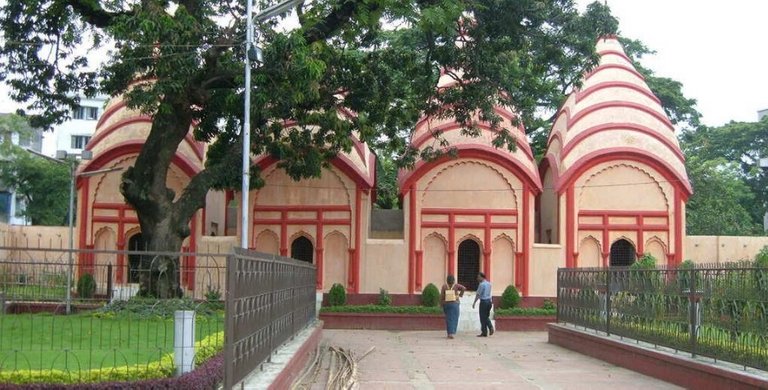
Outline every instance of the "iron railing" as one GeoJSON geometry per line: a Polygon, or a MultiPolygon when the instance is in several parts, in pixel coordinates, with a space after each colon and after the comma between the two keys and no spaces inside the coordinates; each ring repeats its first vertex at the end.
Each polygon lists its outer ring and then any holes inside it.
{"type": "Polygon", "coordinates": [[[223,299],[224,285],[226,277],[226,254],[178,252],[79,250],[0,247],[0,298],[12,305],[16,302],[65,302],[67,298],[67,281],[70,270],[69,256],[72,252],[72,275],[70,297],[72,304],[83,304],[115,299],[124,300],[136,295],[142,287],[151,292],[158,277],[157,271],[152,271],[154,262],[165,259],[175,262],[178,272],[170,276],[177,282],[182,296],[198,300],[211,299],[223,299]],[[93,278],[94,287],[89,294],[78,294],[78,281],[87,274],[93,278]]]}
{"type": "Polygon", "coordinates": [[[698,355],[764,370],[768,369],[768,269],[741,265],[677,269],[673,268],[647,269],[612,268],[558,269],[557,286],[558,301],[557,310],[558,322],[571,324],[691,353],[694,357],[698,355]]]}
{"type": "Polygon", "coordinates": [[[263,363],[267,361],[276,349],[314,321],[316,298],[316,270],[314,265],[302,261],[235,248],[233,253],[228,259],[226,306],[225,357],[225,389],[230,389],[263,363]]]}

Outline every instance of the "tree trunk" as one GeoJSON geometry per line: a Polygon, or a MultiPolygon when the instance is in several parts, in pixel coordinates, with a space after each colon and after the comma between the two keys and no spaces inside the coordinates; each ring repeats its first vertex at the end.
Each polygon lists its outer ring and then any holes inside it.
{"type": "Polygon", "coordinates": [[[208,166],[192,177],[178,197],[174,191],[167,187],[167,177],[175,153],[189,131],[192,123],[192,117],[189,111],[191,104],[182,98],[163,98],[161,105],[169,105],[171,109],[160,109],[154,118],[150,132],[133,166],[122,175],[121,192],[127,201],[136,211],[143,237],[147,244],[146,251],[166,253],[162,255],[142,257],[142,269],[150,270],[140,280],[140,292],[145,295],[160,298],[181,297],[179,264],[180,252],[184,239],[191,235],[190,222],[197,211],[205,206],[206,195],[215,178],[229,172],[232,165],[239,163],[241,154],[237,150],[237,145],[232,145],[233,149],[224,160],[208,166]]]}

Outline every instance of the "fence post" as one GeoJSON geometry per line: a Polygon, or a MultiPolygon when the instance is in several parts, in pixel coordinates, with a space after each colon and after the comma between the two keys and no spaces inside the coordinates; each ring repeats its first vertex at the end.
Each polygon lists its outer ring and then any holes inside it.
{"type": "Polygon", "coordinates": [[[606,301],[605,305],[606,315],[606,333],[609,337],[611,334],[610,326],[611,314],[611,272],[610,268],[606,268],[606,284],[605,282],[606,288],[606,293],[605,297],[606,301]]]}
{"type": "Polygon", "coordinates": [[[691,351],[692,357],[696,357],[697,347],[698,319],[697,313],[698,311],[698,304],[696,294],[697,289],[696,276],[696,271],[694,267],[689,271],[690,275],[689,304],[689,327],[691,351]]]}
{"type": "Polygon", "coordinates": [[[562,269],[558,268],[557,272],[556,287],[557,291],[556,292],[557,297],[556,314],[556,323],[561,323],[561,313],[560,315],[561,309],[561,285],[562,269]]]}
{"type": "Polygon", "coordinates": [[[113,281],[112,276],[113,272],[112,263],[107,264],[107,301],[111,303],[113,296],[113,281]]]}
{"type": "Polygon", "coordinates": [[[268,335],[269,343],[269,353],[267,358],[267,362],[271,363],[272,355],[274,351],[275,347],[274,342],[275,334],[275,328],[274,330],[275,322],[274,314],[275,294],[274,287],[276,268],[277,261],[277,257],[273,254],[272,259],[270,265],[270,269],[269,273],[270,277],[269,300],[269,326],[268,324],[269,331],[268,335]]]}
{"type": "Polygon", "coordinates": [[[194,362],[195,350],[194,345],[195,335],[195,311],[175,311],[174,332],[174,361],[176,368],[176,375],[179,376],[191,371],[194,367],[194,362]]]}

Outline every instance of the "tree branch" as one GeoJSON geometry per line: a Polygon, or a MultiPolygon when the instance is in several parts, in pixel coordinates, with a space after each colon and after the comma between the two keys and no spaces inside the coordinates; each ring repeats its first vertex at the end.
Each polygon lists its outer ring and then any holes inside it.
{"type": "Polygon", "coordinates": [[[114,13],[106,11],[102,8],[96,0],[60,0],[70,6],[88,23],[96,27],[103,28],[109,27],[117,17],[127,15],[127,12],[120,12],[114,13]]]}
{"type": "Polygon", "coordinates": [[[343,3],[340,7],[329,14],[322,20],[312,26],[308,27],[304,33],[304,37],[307,43],[311,43],[326,39],[332,35],[336,31],[350,21],[352,17],[357,13],[359,7],[365,5],[369,11],[376,11],[380,6],[378,2],[367,1],[363,0],[342,0],[343,3]]]}

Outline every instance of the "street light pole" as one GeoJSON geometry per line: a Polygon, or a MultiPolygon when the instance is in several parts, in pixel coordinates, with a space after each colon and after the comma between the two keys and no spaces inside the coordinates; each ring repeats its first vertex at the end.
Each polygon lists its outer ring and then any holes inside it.
{"type": "Polygon", "coordinates": [[[247,16],[246,31],[245,54],[245,76],[244,109],[242,143],[242,173],[241,196],[241,248],[247,249],[249,241],[249,217],[248,219],[250,180],[250,135],[251,85],[251,75],[250,52],[253,41],[253,37],[252,0],[246,0],[246,10],[247,16]]]}
{"type": "Polygon", "coordinates": [[[260,22],[287,12],[293,7],[304,0],[287,0],[267,8],[254,17],[252,0],[246,0],[246,16],[245,73],[244,110],[242,136],[242,173],[241,196],[241,247],[247,250],[249,242],[249,214],[250,168],[251,164],[250,157],[250,149],[251,127],[250,120],[251,98],[251,55],[256,62],[260,62],[260,49],[254,47],[254,29],[253,24],[254,20],[260,22]]]}
{"type": "Polygon", "coordinates": [[[69,243],[68,248],[68,269],[67,278],[66,301],[66,314],[71,314],[71,295],[73,272],[73,261],[74,239],[74,194],[76,177],[75,176],[75,160],[69,162],[70,174],[69,202],[68,211],[68,239],[69,243]]]}

